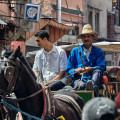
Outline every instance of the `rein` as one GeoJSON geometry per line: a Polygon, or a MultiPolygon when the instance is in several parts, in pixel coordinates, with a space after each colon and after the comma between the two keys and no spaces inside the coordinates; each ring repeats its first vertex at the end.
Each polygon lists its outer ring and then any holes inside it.
{"type": "MultiPolygon", "coordinates": [[[[14,99],[10,99],[12,100],[15,102],[19,102],[33,97],[40,93],[46,89],[48,88],[48,86],[44,88],[43,88],[40,90],[39,90],[36,92],[24,98],[14,99]]],[[[9,99],[12,97],[5,97],[5,99],[9,99]]],[[[3,96],[3,98],[4,98],[4,97],[3,96]]]]}
{"type": "MultiPolygon", "coordinates": [[[[15,87],[16,84],[17,75],[15,76],[15,73],[17,73],[18,74],[18,68],[16,66],[15,69],[14,68],[8,65],[9,62],[11,64],[15,66],[15,64],[14,61],[11,60],[12,61],[6,59],[6,60],[0,60],[0,63],[2,61],[3,62],[3,61],[7,63],[7,67],[4,69],[4,75],[8,83],[8,86],[6,90],[0,89],[0,92],[2,94],[12,93],[15,87]],[[13,73],[13,76],[11,76],[11,72],[13,73]],[[12,68],[12,71],[9,70],[12,68]],[[14,76],[14,77],[13,77],[14,76]]],[[[19,67],[21,65],[17,62],[19,67]]]]}

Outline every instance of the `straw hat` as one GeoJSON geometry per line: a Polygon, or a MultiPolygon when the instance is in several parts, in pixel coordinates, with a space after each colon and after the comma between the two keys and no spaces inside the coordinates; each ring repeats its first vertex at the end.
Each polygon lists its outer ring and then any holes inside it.
{"type": "Polygon", "coordinates": [[[87,25],[83,25],[85,26],[83,27],[81,35],[79,36],[81,39],[82,35],[89,34],[94,35],[95,38],[93,39],[97,39],[98,37],[98,35],[95,31],[94,33],[90,24],[85,24],[87,25]]]}

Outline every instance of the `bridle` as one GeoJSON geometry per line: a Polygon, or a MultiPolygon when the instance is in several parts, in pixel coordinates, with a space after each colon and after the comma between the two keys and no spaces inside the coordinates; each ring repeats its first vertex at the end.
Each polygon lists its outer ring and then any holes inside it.
{"type": "Polygon", "coordinates": [[[6,89],[7,90],[0,89],[0,94],[6,94],[4,95],[12,93],[14,90],[16,85],[16,81],[18,76],[18,70],[20,65],[19,62],[16,61],[18,60],[14,61],[10,59],[7,59],[2,61],[1,59],[1,62],[5,62],[7,65],[4,69],[4,76],[8,83],[8,85],[6,89]],[[17,65],[14,63],[17,62],[17,65]],[[10,64],[12,65],[9,65],[10,64]],[[13,67],[14,66],[16,67],[13,67]]]}
{"type": "MultiPolygon", "coordinates": [[[[8,102],[12,102],[17,103],[24,100],[31,98],[32,98],[42,92],[43,94],[43,96],[45,103],[44,107],[46,108],[46,96],[45,89],[50,88],[46,87],[44,89],[41,85],[42,88],[34,93],[28,96],[23,98],[19,98],[19,99],[6,96],[7,95],[11,93],[13,93],[16,88],[17,77],[19,76],[18,73],[19,75],[20,64],[19,59],[14,60],[16,61],[9,59],[2,62],[6,62],[7,64],[3,70],[4,70],[4,76],[3,80],[5,78],[7,80],[8,84],[7,88],[5,89],[7,90],[0,89],[0,94],[3,93],[3,96],[1,96],[3,100],[4,102],[4,100],[8,102]]],[[[45,114],[46,116],[46,110],[45,108],[43,115],[45,114]]]]}
{"type": "MultiPolygon", "coordinates": [[[[6,60],[3,62],[7,62],[8,66],[4,69],[4,73],[5,79],[6,79],[8,83],[8,88],[7,86],[6,90],[0,89],[0,95],[1,93],[4,94],[4,96],[9,95],[7,94],[13,93],[14,90],[16,86],[17,76],[18,78],[18,72],[20,65],[20,63],[16,60],[17,61],[10,60],[6,60]],[[9,65],[10,64],[12,65],[9,65]],[[13,67],[14,66],[16,67],[13,67]]],[[[48,87],[47,85],[44,89],[41,85],[42,89],[40,90],[39,90],[36,92],[24,98],[14,99],[11,100],[17,102],[30,98],[31,98],[42,92],[44,93],[45,89],[49,88],[48,87]]]]}

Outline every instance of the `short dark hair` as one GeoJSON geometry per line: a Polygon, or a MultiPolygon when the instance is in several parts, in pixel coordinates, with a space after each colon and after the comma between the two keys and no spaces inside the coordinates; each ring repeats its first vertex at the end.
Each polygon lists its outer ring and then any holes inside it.
{"type": "Polygon", "coordinates": [[[41,37],[39,38],[44,39],[46,37],[49,42],[49,35],[47,31],[45,30],[41,30],[33,35],[36,37],[41,37]]]}

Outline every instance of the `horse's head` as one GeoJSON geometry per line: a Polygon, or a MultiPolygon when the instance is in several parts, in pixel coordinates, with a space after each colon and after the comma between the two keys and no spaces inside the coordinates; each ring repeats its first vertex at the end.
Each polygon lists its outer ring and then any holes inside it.
{"type": "Polygon", "coordinates": [[[5,92],[12,92],[15,87],[16,80],[17,78],[17,74],[14,74],[18,72],[18,67],[20,66],[19,61],[19,60],[15,58],[19,57],[17,56],[20,55],[20,47],[18,47],[18,48],[15,52],[11,53],[11,56],[9,51],[8,53],[5,49],[2,55],[1,53],[2,56],[0,60],[0,94],[4,93],[5,92]]]}
{"type": "Polygon", "coordinates": [[[24,98],[25,100],[20,101],[19,105],[22,110],[33,115],[33,113],[35,113],[34,115],[36,116],[40,116],[40,118],[42,114],[44,109],[43,110],[44,106],[43,97],[43,92],[40,93],[36,95],[37,94],[33,94],[42,88],[35,80],[36,80],[36,78],[32,70],[29,66],[29,65],[24,57],[20,51],[20,47],[18,47],[16,51],[11,54],[10,56],[6,57],[5,54],[3,56],[1,60],[0,61],[1,64],[0,69],[0,94],[3,96],[10,93],[15,93],[15,94],[18,99],[20,98],[24,98]],[[32,109],[34,105],[33,104],[30,106],[31,103],[36,103],[36,99],[38,102],[38,104],[37,105],[41,107],[37,107],[37,109],[33,111],[32,109]],[[32,95],[34,96],[34,98],[31,96],[30,99],[27,99],[25,98],[29,96],[32,95]],[[30,109],[30,113],[29,111],[30,109]]]}

